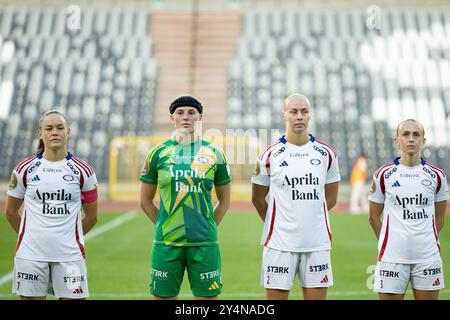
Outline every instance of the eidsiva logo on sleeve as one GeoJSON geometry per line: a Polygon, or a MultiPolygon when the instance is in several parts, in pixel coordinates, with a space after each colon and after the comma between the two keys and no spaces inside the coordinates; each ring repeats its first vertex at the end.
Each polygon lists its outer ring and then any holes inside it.
{"type": "Polygon", "coordinates": [[[18,181],[17,177],[14,172],[13,172],[10,179],[9,186],[9,190],[12,190],[16,188],[18,183],[18,181]]]}

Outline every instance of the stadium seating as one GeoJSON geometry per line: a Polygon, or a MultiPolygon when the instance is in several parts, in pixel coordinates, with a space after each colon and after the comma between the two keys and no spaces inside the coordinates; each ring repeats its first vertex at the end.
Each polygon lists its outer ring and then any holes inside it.
{"type": "Polygon", "coordinates": [[[108,178],[108,145],[111,137],[117,135],[131,136],[152,134],[153,118],[158,70],[156,62],[153,58],[153,45],[148,29],[150,16],[148,10],[120,8],[108,9],[82,9],[80,30],[69,30],[66,26],[66,9],[11,7],[1,7],[0,15],[0,58],[12,49],[14,53],[8,61],[0,62],[0,82],[12,81],[12,101],[7,118],[0,118],[0,178],[7,179],[16,163],[35,151],[37,145],[36,132],[41,111],[56,109],[66,114],[73,135],[69,140],[69,149],[94,165],[100,181],[108,178]]]}
{"type": "Polygon", "coordinates": [[[393,130],[400,121],[407,118],[418,118],[425,126],[428,143],[423,155],[449,172],[450,164],[447,159],[450,155],[449,141],[450,137],[450,45],[450,8],[418,8],[405,10],[383,8],[380,18],[380,25],[370,28],[365,9],[347,9],[271,10],[255,9],[246,11],[243,16],[243,32],[236,46],[235,56],[229,67],[228,102],[228,124],[234,128],[284,128],[280,116],[284,98],[291,93],[300,92],[308,96],[313,106],[312,132],[335,147],[340,159],[341,173],[344,179],[348,179],[354,161],[361,152],[367,152],[375,167],[393,158],[396,152],[392,144],[393,130]]]}
{"type": "MultiPolygon", "coordinates": [[[[405,9],[383,8],[379,25],[374,28],[368,24],[365,8],[318,8],[283,10],[245,9],[242,18],[242,33],[228,71],[228,128],[258,129],[283,128],[280,115],[284,98],[290,93],[301,92],[308,96],[314,108],[311,129],[318,137],[334,146],[339,156],[342,176],[347,179],[354,161],[360,152],[367,152],[375,166],[392,159],[396,152],[392,142],[393,129],[404,118],[415,117],[424,123],[428,140],[424,155],[433,162],[450,172],[450,163],[444,160],[450,156],[450,12],[450,8],[424,7],[405,9]]],[[[149,9],[113,8],[82,8],[80,30],[68,30],[65,8],[2,6],[0,12],[0,178],[7,179],[15,163],[35,151],[38,120],[42,111],[56,108],[66,114],[73,134],[69,142],[70,150],[93,164],[101,181],[108,178],[108,143],[116,135],[132,136],[153,134],[159,70],[153,54],[155,45],[149,35],[150,17],[149,9]]]]}

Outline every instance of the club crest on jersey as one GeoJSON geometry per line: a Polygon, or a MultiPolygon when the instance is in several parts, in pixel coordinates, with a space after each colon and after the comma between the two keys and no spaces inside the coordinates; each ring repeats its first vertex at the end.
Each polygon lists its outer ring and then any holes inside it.
{"type": "Polygon", "coordinates": [[[310,162],[311,164],[316,166],[320,164],[322,162],[318,159],[311,159],[310,162]]]}
{"type": "Polygon", "coordinates": [[[63,176],[63,180],[66,180],[64,181],[70,182],[74,180],[74,176],[70,175],[65,175],[63,176]]]}
{"type": "Polygon", "coordinates": [[[199,157],[197,160],[201,163],[208,163],[208,159],[204,157],[199,157]]]}
{"type": "Polygon", "coordinates": [[[16,188],[18,183],[18,181],[17,177],[14,172],[11,175],[11,176],[9,184],[9,190],[12,190],[16,188]]]}
{"type": "Polygon", "coordinates": [[[432,185],[432,181],[425,179],[421,181],[422,185],[427,187],[432,185]]]}

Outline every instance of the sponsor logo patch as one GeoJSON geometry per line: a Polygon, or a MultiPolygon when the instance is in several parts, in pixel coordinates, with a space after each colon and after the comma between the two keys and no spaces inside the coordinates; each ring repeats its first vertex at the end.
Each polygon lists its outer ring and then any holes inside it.
{"type": "Polygon", "coordinates": [[[375,193],[376,189],[376,184],[374,180],[372,180],[372,184],[371,185],[369,193],[370,191],[370,195],[371,194],[375,193]]]}
{"type": "Polygon", "coordinates": [[[392,185],[392,187],[400,187],[401,186],[399,182],[400,181],[395,181],[392,185]]]}
{"type": "Polygon", "coordinates": [[[288,165],[289,164],[285,161],[284,161],[278,166],[283,167],[287,167],[288,165]]]}
{"type": "Polygon", "coordinates": [[[284,146],[278,150],[274,153],[273,158],[277,158],[276,157],[284,152],[286,148],[284,146]]]}
{"type": "Polygon", "coordinates": [[[141,175],[146,175],[149,171],[149,165],[148,161],[145,161],[144,165],[141,171],[141,175]]]}
{"type": "Polygon", "coordinates": [[[14,172],[13,172],[10,179],[9,186],[9,190],[12,190],[16,188],[18,183],[18,181],[17,177],[14,172]]]}
{"type": "Polygon", "coordinates": [[[212,285],[207,289],[211,291],[214,290],[215,290],[219,288],[219,286],[217,282],[218,281],[214,281],[212,285]]]}
{"type": "Polygon", "coordinates": [[[257,162],[254,169],[253,174],[253,176],[258,176],[260,173],[260,166],[258,162],[257,162]]]}

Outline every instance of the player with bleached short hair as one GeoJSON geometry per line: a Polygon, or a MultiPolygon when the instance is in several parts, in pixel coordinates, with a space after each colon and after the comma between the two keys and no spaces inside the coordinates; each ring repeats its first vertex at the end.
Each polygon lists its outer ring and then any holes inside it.
{"type": "Polygon", "coordinates": [[[299,94],[293,94],[285,99],[283,118],[286,124],[286,134],[269,146],[259,155],[252,179],[252,201],[264,223],[264,227],[261,242],[264,246],[263,253],[261,282],[266,291],[267,299],[287,299],[293,286],[295,277],[299,277],[305,299],[326,299],[328,287],[333,284],[331,261],[331,232],[328,211],[336,205],[340,178],[336,153],[330,146],[308,133],[308,127],[311,116],[311,106],[306,96],[299,94]],[[265,198],[269,195],[268,202],[265,198]]]}
{"type": "Polygon", "coordinates": [[[6,216],[13,229],[19,234],[16,249],[12,290],[23,299],[45,299],[49,292],[61,299],[81,299],[89,297],[83,235],[94,226],[97,220],[97,181],[95,173],[91,166],[67,151],[67,142],[70,132],[64,114],[53,110],[43,114],[39,123],[39,141],[38,152],[20,162],[13,171],[7,194],[6,216]],[[20,216],[19,211],[23,204],[23,211],[20,216]],[[85,218],[81,217],[84,210],[85,218]]]}
{"type": "Polygon", "coordinates": [[[370,205],[370,223],[378,239],[378,260],[376,269],[374,291],[379,293],[379,298],[383,300],[403,299],[409,283],[411,283],[415,299],[438,299],[440,289],[444,288],[444,276],[438,236],[444,224],[446,207],[449,196],[445,172],[421,157],[421,150],[426,142],[424,128],[417,120],[409,119],[399,123],[396,132],[396,136],[394,140],[400,151],[401,155],[393,161],[379,168],[374,174],[369,197],[370,205]],[[384,211],[383,220],[381,216],[384,211]]]}

